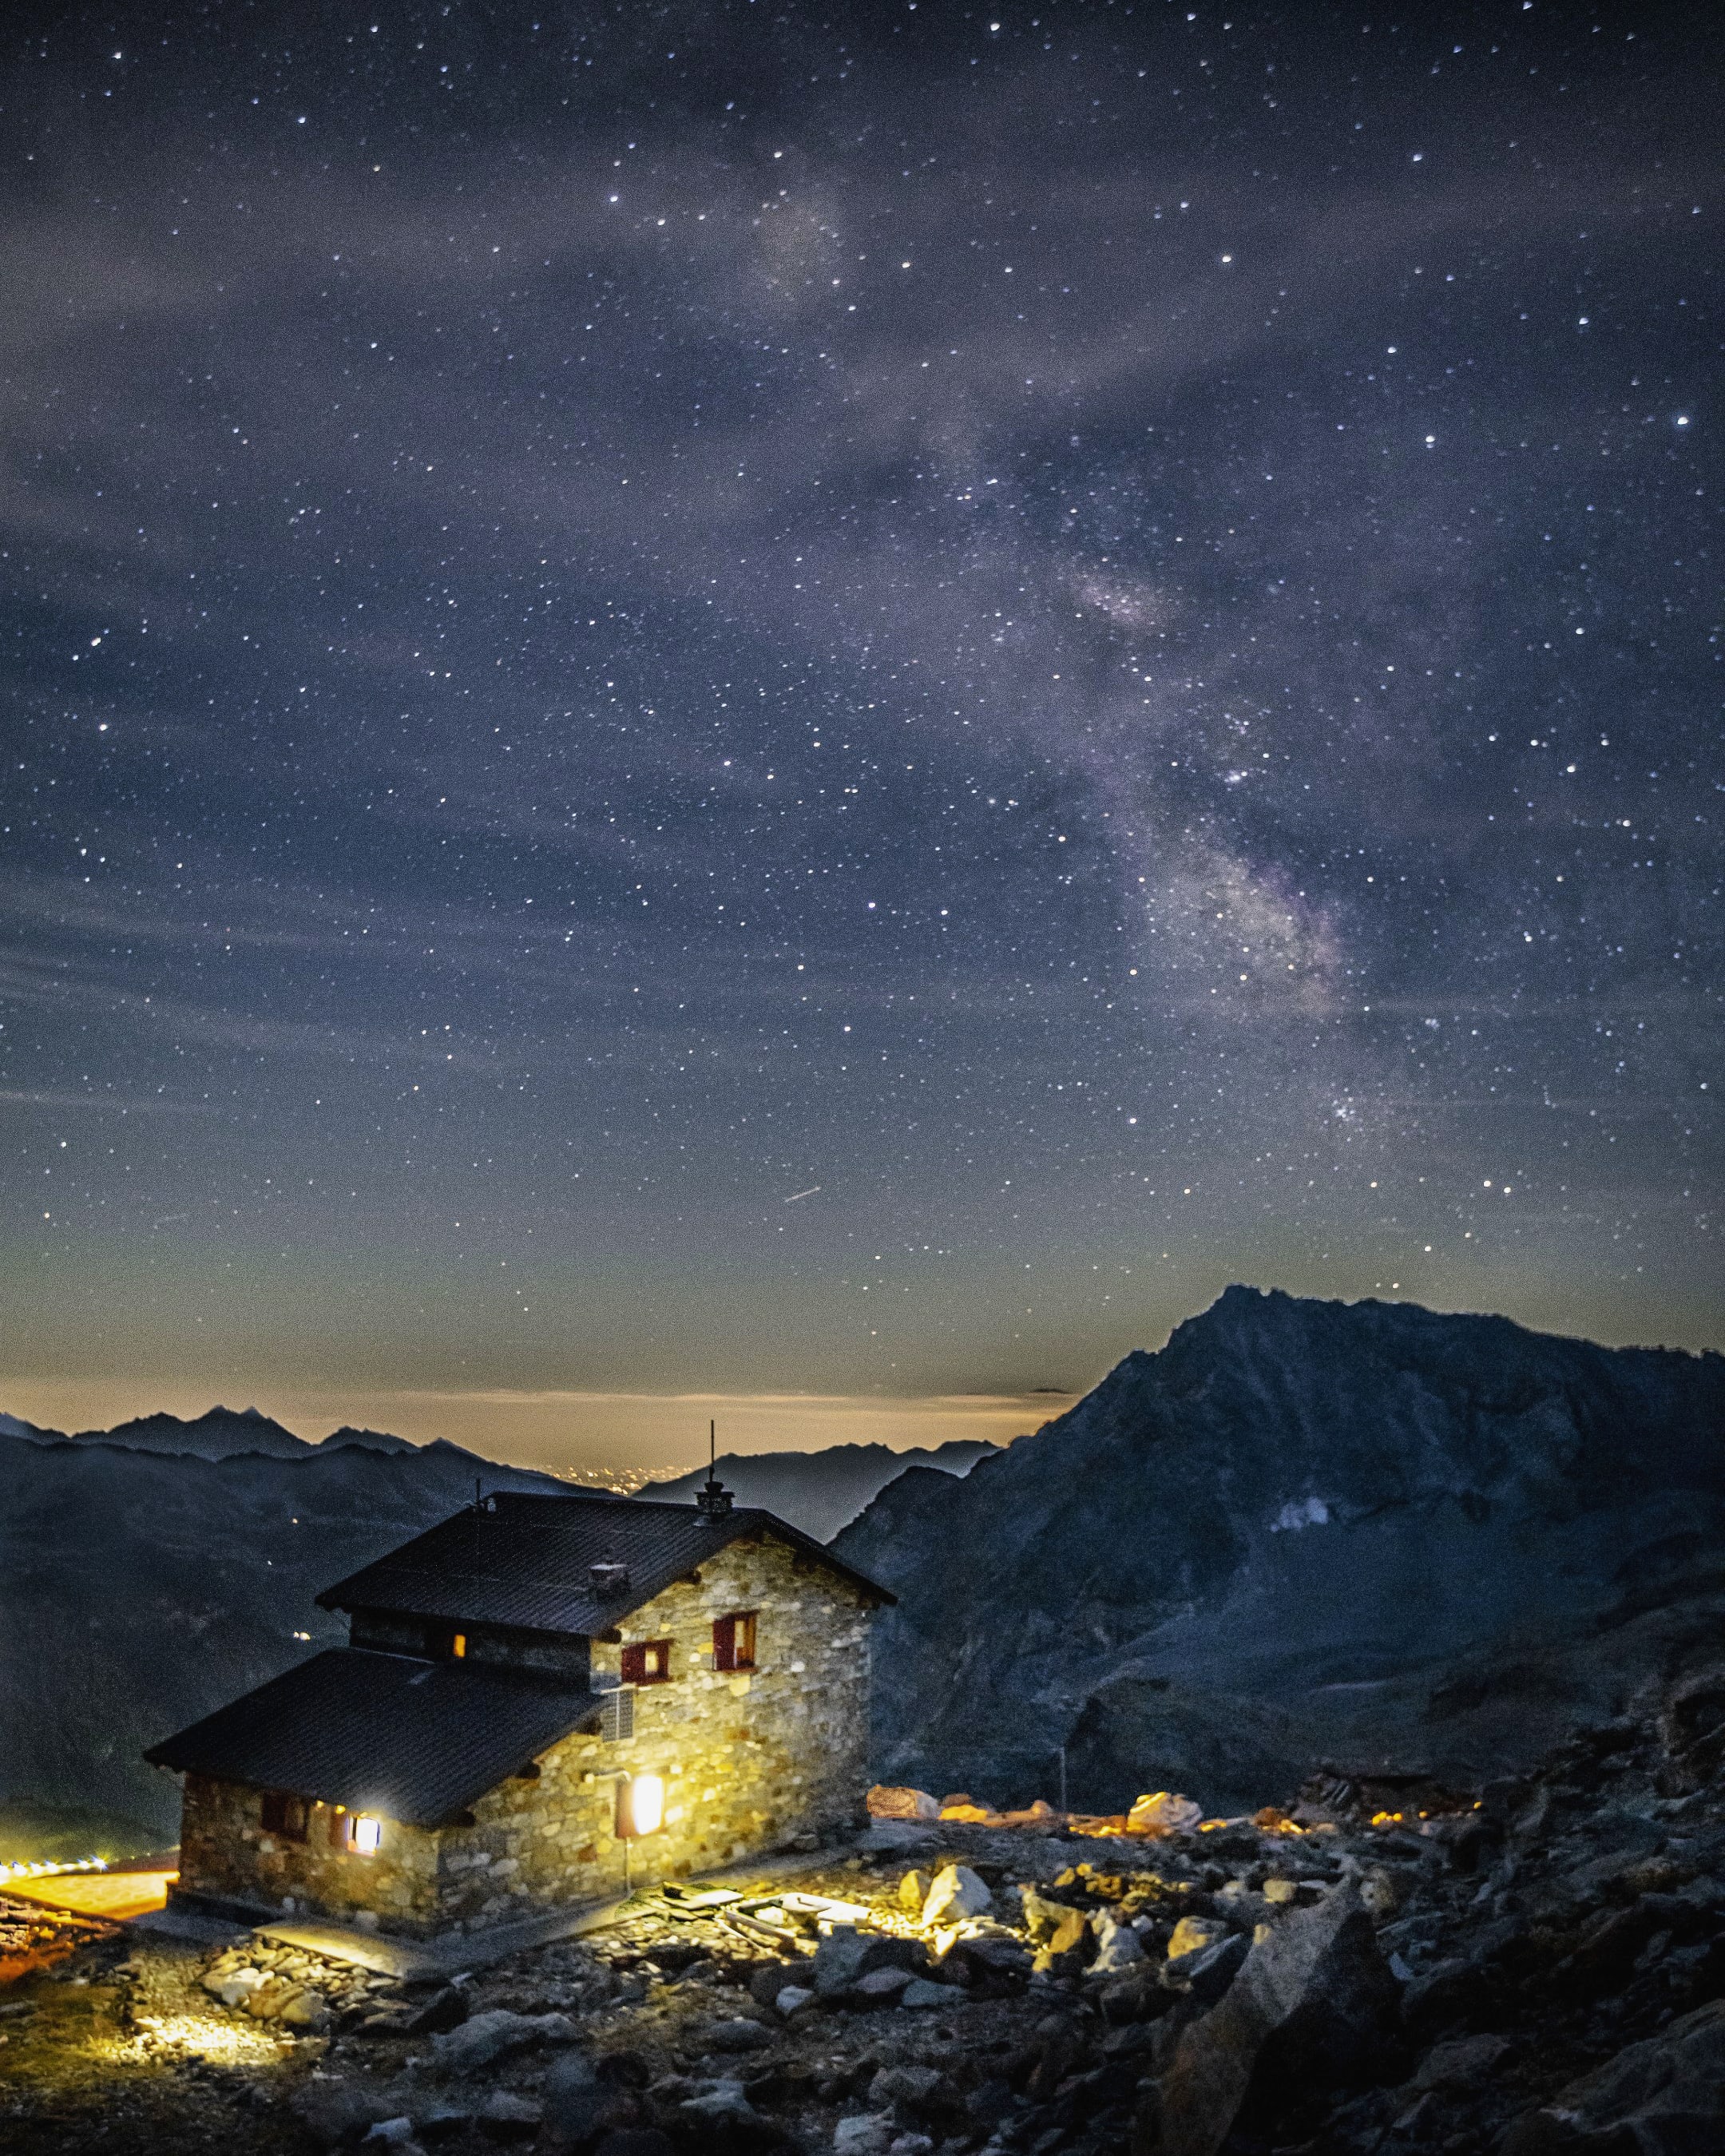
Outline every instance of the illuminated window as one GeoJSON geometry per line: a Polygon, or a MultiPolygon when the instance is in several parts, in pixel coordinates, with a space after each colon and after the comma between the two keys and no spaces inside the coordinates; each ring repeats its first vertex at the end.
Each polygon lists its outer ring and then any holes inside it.
{"type": "Polygon", "coordinates": [[[451,1656],[456,1659],[465,1658],[467,1652],[467,1638],[465,1634],[457,1630],[451,1637],[450,1648],[451,1656]]]}
{"type": "Polygon", "coordinates": [[[261,1822],[264,1830],[288,1841],[303,1842],[306,1840],[309,1805],[305,1799],[285,1792],[272,1791],[264,1793],[261,1811],[261,1822]]]}
{"type": "Polygon", "coordinates": [[[756,1666],[756,1612],[739,1612],[715,1619],[713,1627],[713,1667],[718,1671],[750,1671],[756,1666]]]}
{"type": "Polygon", "coordinates": [[[365,1815],[356,1815],[352,1818],[349,1845],[355,1853],[369,1856],[377,1852],[381,1844],[381,1822],[376,1818],[365,1815]]]}
{"type": "Polygon", "coordinates": [[[669,1681],[671,1641],[662,1640],[625,1645],[621,1650],[621,1682],[640,1686],[669,1681]]]}
{"type": "Polygon", "coordinates": [[[639,1775],[619,1784],[618,1796],[617,1832],[619,1839],[635,1839],[658,1831],[664,1822],[664,1780],[657,1775],[639,1775]]]}

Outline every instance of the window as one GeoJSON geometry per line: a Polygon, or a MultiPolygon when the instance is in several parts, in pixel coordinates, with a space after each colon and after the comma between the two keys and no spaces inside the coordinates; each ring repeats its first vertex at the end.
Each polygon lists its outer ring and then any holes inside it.
{"type": "Polygon", "coordinates": [[[752,1671],[756,1666],[756,1612],[740,1612],[715,1619],[713,1627],[713,1666],[716,1671],[752,1671]]]}
{"type": "Polygon", "coordinates": [[[454,1630],[445,1625],[433,1625],[427,1627],[425,1635],[425,1653],[433,1659],[463,1659],[468,1653],[469,1636],[465,1631],[454,1630]]]}
{"type": "Polygon", "coordinates": [[[604,1694],[600,1720],[600,1736],[605,1743],[624,1743],[633,1739],[634,1694],[633,1687],[619,1686],[604,1694]]]}
{"type": "Polygon", "coordinates": [[[449,1650],[452,1657],[457,1659],[465,1658],[467,1651],[467,1638],[465,1633],[458,1631],[452,1634],[449,1650]]]}
{"type": "Polygon", "coordinates": [[[303,1842],[306,1840],[309,1805],[305,1799],[285,1792],[270,1791],[263,1794],[261,1822],[264,1830],[288,1841],[303,1842]]]}
{"type": "Polygon", "coordinates": [[[620,1674],[623,1684],[640,1686],[666,1681],[670,1676],[670,1640],[664,1640],[624,1645],[621,1650],[620,1674]]]}

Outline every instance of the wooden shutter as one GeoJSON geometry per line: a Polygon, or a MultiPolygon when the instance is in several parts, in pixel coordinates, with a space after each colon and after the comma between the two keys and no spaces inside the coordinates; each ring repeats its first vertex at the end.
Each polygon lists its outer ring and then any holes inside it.
{"type": "Polygon", "coordinates": [[[671,1643],[669,1639],[624,1645],[621,1650],[620,1676],[624,1684],[648,1685],[669,1681],[671,1643]]]}
{"type": "Polygon", "coordinates": [[[737,1666],[737,1620],[732,1614],[715,1619],[712,1628],[713,1665],[716,1671],[733,1671],[737,1666]]]}

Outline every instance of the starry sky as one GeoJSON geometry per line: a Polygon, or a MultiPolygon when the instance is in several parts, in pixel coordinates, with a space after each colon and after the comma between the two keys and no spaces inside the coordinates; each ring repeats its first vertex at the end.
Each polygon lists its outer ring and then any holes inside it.
{"type": "Polygon", "coordinates": [[[947,1403],[1082,1386],[1235,1281],[1483,1310],[1610,1340],[1725,1342],[1717,1227],[1720,746],[1718,64],[1686,8],[1553,6],[756,5],[51,9],[10,30],[3,61],[0,714],[0,1407],[245,1396],[418,1402],[532,1396],[576,1431],[586,1396],[896,1400],[926,1440],[947,1403]]]}

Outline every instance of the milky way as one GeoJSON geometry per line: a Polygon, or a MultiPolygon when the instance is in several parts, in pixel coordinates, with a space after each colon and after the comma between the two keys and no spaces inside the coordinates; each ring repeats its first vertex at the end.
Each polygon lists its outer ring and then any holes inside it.
{"type": "Polygon", "coordinates": [[[914,1393],[1081,1383],[1236,1279],[1479,1308],[1613,1338],[1717,1342],[1719,707],[1717,79],[1691,13],[1506,5],[1474,8],[625,8],[56,13],[7,63],[0,533],[8,593],[0,907],[0,1375],[224,1373],[390,1383],[784,1387],[914,1393]]]}

